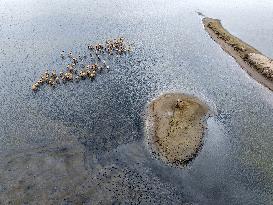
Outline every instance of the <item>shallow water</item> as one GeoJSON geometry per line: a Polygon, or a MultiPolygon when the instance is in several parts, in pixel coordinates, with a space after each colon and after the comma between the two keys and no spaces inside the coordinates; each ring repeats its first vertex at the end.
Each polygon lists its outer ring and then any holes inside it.
{"type": "Polygon", "coordinates": [[[273,57],[272,35],[273,3],[269,1],[169,1],[165,0],[153,1],[84,1],[13,1],[0,1],[0,123],[0,172],[0,203],[23,204],[48,203],[61,204],[127,204],[131,202],[145,204],[273,204],[273,152],[272,148],[273,96],[271,92],[248,76],[204,31],[198,11],[208,16],[221,19],[226,28],[267,55],[273,57]],[[180,92],[196,96],[208,104],[216,114],[208,120],[208,131],[203,148],[198,157],[185,169],[172,168],[154,158],[149,152],[145,143],[144,129],[144,120],[145,104],[160,94],[171,91],[180,92]],[[31,92],[30,85],[47,69],[56,68],[59,72],[64,65],[59,55],[61,50],[84,53],[87,43],[97,43],[120,35],[135,43],[135,51],[129,56],[108,59],[111,67],[110,72],[101,74],[94,82],[87,81],[59,86],[53,90],[47,87],[36,93],[31,92]]]}

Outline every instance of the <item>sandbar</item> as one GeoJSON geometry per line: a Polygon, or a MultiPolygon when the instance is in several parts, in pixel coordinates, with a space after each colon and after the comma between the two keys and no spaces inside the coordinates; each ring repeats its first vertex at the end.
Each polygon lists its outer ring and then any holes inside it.
{"type": "Polygon", "coordinates": [[[202,21],[206,31],[208,32],[211,38],[221,46],[223,50],[233,57],[237,62],[251,77],[271,90],[273,90],[273,60],[266,56],[256,49],[248,44],[244,42],[240,39],[234,36],[225,29],[222,25],[220,20],[211,18],[205,17],[202,21]]]}

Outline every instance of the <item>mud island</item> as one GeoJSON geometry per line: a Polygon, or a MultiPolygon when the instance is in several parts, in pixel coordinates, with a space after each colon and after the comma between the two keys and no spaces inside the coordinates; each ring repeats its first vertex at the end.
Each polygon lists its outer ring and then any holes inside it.
{"type": "Polygon", "coordinates": [[[273,90],[273,60],[269,58],[264,55],[259,51],[228,32],[221,24],[220,20],[206,17],[202,21],[206,30],[214,41],[218,43],[222,48],[225,51],[233,57],[244,70],[257,81],[269,88],[271,90],[273,90]]]}
{"type": "Polygon", "coordinates": [[[195,157],[202,146],[205,127],[205,118],[208,112],[208,107],[197,99],[193,97],[175,93],[170,94],[165,94],[154,100],[148,105],[148,114],[146,123],[147,127],[147,133],[148,143],[152,149],[152,152],[168,163],[178,166],[185,165],[195,157]]]}

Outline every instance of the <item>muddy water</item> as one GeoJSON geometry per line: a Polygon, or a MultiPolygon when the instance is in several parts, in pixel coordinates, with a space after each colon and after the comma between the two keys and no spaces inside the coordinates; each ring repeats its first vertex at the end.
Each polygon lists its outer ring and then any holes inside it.
{"type": "Polygon", "coordinates": [[[34,1],[15,1],[0,1],[0,124],[0,174],[0,199],[2,204],[51,204],[127,204],[131,202],[143,204],[250,204],[271,204],[273,188],[272,181],[272,144],[273,100],[272,93],[249,77],[217,44],[212,41],[203,29],[201,20],[195,11],[200,11],[208,16],[221,19],[226,28],[267,55],[272,54],[272,36],[268,35],[272,30],[271,23],[273,6],[271,2],[237,1],[152,1],[70,1],[66,2],[34,1]],[[145,144],[143,115],[146,103],[165,92],[180,92],[196,96],[213,109],[216,115],[208,120],[208,131],[202,151],[192,163],[184,169],[172,168],[152,157],[145,144]],[[59,56],[62,50],[71,50],[76,53],[85,52],[87,42],[103,41],[123,34],[129,41],[135,42],[135,51],[132,55],[121,58],[108,58],[111,68],[109,72],[101,75],[93,82],[85,81],[78,84],[68,84],[52,90],[48,88],[35,94],[30,89],[30,85],[47,68],[54,68],[59,71],[64,64],[59,56]]]}

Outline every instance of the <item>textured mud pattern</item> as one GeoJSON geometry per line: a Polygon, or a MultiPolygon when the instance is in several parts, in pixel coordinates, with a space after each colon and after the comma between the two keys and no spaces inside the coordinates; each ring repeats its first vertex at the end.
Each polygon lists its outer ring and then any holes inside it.
{"type": "Polygon", "coordinates": [[[82,146],[73,145],[73,149],[71,146],[51,147],[36,149],[32,151],[25,151],[16,155],[5,155],[5,163],[1,163],[1,195],[0,204],[36,204],[41,202],[41,204],[142,204],[158,204],[158,201],[165,204],[170,202],[177,203],[183,201],[182,196],[173,195],[173,188],[168,184],[162,184],[157,177],[152,177],[149,170],[144,171],[140,164],[134,167],[122,166],[118,161],[108,165],[97,163],[91,170],[86,167],[82,146]],[[138,171],[141,167],[142,171],[138,171]]]}

